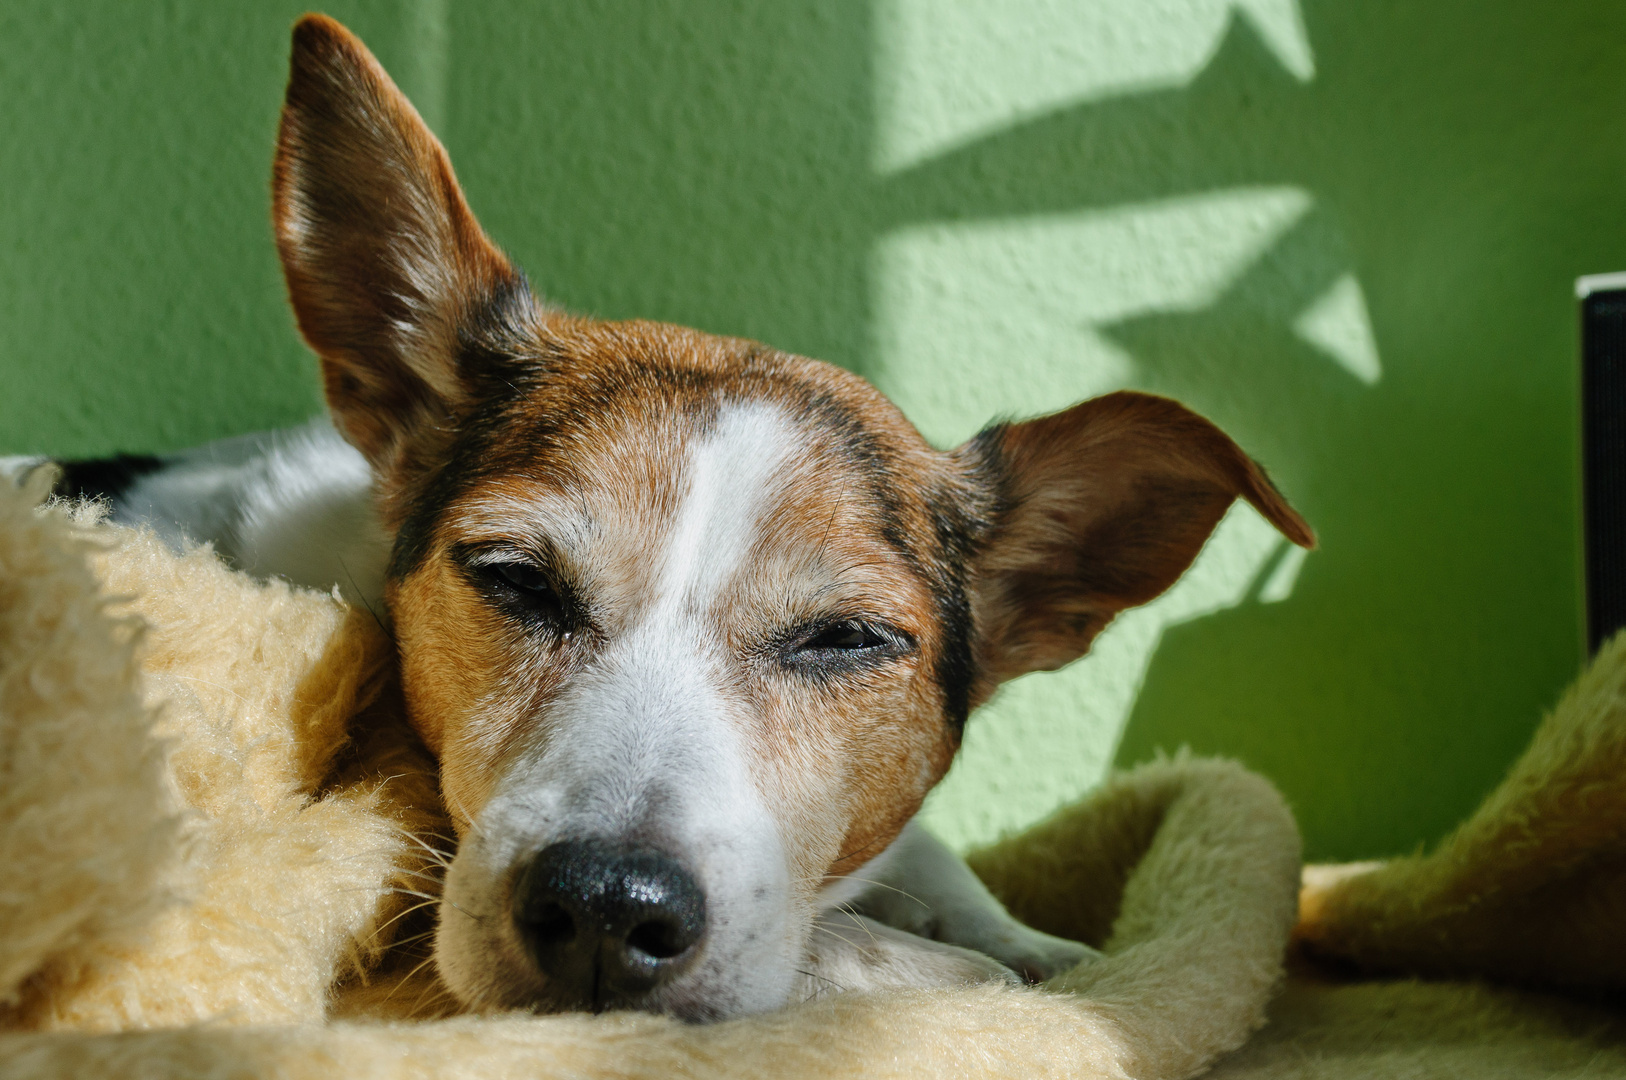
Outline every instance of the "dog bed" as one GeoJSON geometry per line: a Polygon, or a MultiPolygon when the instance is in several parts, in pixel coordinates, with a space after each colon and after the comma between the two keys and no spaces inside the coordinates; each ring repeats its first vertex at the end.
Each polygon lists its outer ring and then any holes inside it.
{"type": "MultiPolygon", "coordinates": [[[[1186,1077],[1215,1065],[1219,1076],[1513,1075],[1541,1060],[1547,1075],[1626,1075],[1613,1010],[1531,992],[1390,978],[1339,981],[1297,959],[1278,999],[1299,887],[1297,830],[1270,785],[1232,763],[1176,757],[1113,778],[1088,800],[972,858],[973,866],[1022,919],[1103,947],[1106,956],[1037,988],[981,987],[873,995],[831,994],[770,1015],[699,1027],[647,1015],[459,1016],[433,977],[422,935],[450,832],[437,804],[433,765],[403,724],[391,677],[391,645],[371,615],[324,596],[230,572],[206,549],[175,557],[154,539],[10,489],[0,491],[0,946],[0,1072],[7,1076],[368,1077],[965,1076],[1186,1077]]],[[[1564,823],[1551,802],[1492,801],[1487,812],[1539,822],[1515,890],[1490,887],[1504,861],[1494,828],[1465,826],[1456,876],[1406,860],[1369,873],[1335,872],[1309,888],[1300,939],[1320,956],[1391,972],[1429,969],[1415,941],[1435,943],[1449,975],[1516,974],[1594,990],[1617,988],[1618,956],[1592,966],[1616,976],[1571,978],[1572,966],[1503,971],[1449,938],[1494,943],[1472,920],[1526,919],[1541,881],[1613,883],[1598,835],[1621,839],[1613,802],[1596,793],[1561,806],[1599,825],[1550,864],[1540,857],[1564,823]]],[[[1626,703],[1626,649],[1615,647],[1547,725],[1560,749],[1523,774],[1521,791],[1547,792],[1549,777],[1619,777],[1618,738],[1599,738],[1626,703]]]]}
{"type": "Polygon", "coordinates": [[[1292,977],[1273,1007],[1271,1024],[1212,1075],[1249,1078],[1626,1077],[1626,1018],[1620,1008],[1626,987],[1626,636],[1625,632],[1608,642],[1539,728],[1526,752],[1474,814],[1430,853],[1374,864],[1306,868],[1292,977]]]}

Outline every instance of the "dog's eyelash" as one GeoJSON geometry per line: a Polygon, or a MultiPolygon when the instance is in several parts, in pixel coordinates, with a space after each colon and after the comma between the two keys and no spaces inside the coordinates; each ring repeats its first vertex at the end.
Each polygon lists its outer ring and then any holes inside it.
{"type": "Polygon", "coordinates": [[[554,590],[545,573],[539,568],[526,563],[512,562],[487,563],[487,568],[515,588],[524,592],[539,594],[553,593],[554,590]]]}
{"type": "Polygon", "coordinates": [[[856,651],[881,647],[889,643],[888,639],[871,626],[858,620],[848,619],[828,624],[800,644],[799,648],[838,651],[856,651]]]}
{"type": "Polygon", "coordinates": [[[460,562],[476,587],[503,610],[527,623],[542,625],[563,638],[570,638],[581,621],[579,608],[570,592],[549,569],[521,553],[504,550],[479,549],[458,553],[460,562]]]}
{"type": "Polygon", "coordinates": [[[529,618],[541,621],[556,629],[563,635],[569,636],[570,608],[560,591],[540,568],[525,563],[511,562],[496,562],[482,565],[479,570],[491,585],[505,606],[522,610],[529,618]]]}
{"type": "Polygon", "coordinates": [[[802,626],[785,635],[776,651],[781,663],[792,668],[819,674],[858,670],[906,654],[914,649],[914,639],[904,632],[880,622],[856,617],[823,620],[802,626]]]}

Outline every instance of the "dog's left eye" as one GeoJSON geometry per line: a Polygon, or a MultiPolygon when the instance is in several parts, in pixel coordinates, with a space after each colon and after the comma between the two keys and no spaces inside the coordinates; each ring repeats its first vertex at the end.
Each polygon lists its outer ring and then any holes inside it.
{"type": "Polygon", "coordinates": [[[914,645],[912,638],[902,631],[862,619],[848,618],[813,626],[791,637],[779,653],[782,662],[791,668],[811,674],[831,674],[846,671],[858,671],[909,653],[914,645]]]}
{"type": "Polygon", "coordinates": [[[838,652],[851,652],[880,647],[891,643],[871,627],[854,620],[845,620],[824,627],[800,644],[799,649],[838,652]]]}

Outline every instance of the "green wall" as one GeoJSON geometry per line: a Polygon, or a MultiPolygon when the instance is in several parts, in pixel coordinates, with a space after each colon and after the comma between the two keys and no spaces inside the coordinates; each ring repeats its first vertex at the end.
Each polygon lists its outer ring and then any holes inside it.
{"type": "MultiPolygon", "coordinates": [[[[597,315],[655,317],[758,338],[868,374],[939,443],[958,442],[994,414],[1029,414],[1123,385],[1170,393],[1212,416],[1261,459],[1322,534],[1322,549],[1298,559],[1249,511],[1234,511],[1195,568],[1168,597],[1119,621],[1081,664],[1013,684],[973,721],[964,756],[928,809],[934,825],[960,845],[993,837],[1086,790],[1107,767],[1182,746],[1236,756],[1271,775],[1295,804],[1316,858],[1400,852],[1437,837],[1495,781],[1579,662],[1574,276],[1626,266],[1626,6],[1607,0],[1538,5],[1516,0],[788,0],[614,3],[357,0],[328,7],[368,41],[446,141],[478,215],[553,300],[597,315]]],[[[284,307],[267,222],[269,157],[296,3],[9,3],[0,10],[0,452],[162,449],[301,419],[319,407],[312,367],[284,307]]]]}

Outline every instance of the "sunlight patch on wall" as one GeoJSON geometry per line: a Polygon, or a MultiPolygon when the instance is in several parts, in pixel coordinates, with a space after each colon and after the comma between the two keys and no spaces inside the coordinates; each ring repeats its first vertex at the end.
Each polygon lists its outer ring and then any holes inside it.
{"type": "Polygon", "coordinates": [[[1279,603],[1290,598],[1309,551],[1285,541],[1280,541],[1278,547],[1286,549],[1259,591],[1258,598],[1261,603],[1279,603]]]}
{"type": "Polygon", "coordinates": [[[927,798],[922,821],[943,840],[961,852],[1031,824],[1090,791],[1107,773],[1153,656],[1165,629],[1241,604],[1283,543],[1274,528],[1246,503],[1235,503],[1192,567],[1173,589],[1151,604],[1124,613],[1099,636],[1088,656],[1060,672],[1031,674],[1007,684],[969,720],[962,751],[944,782],[927,798]]]}
{"type": "Polygon", "coordinates": [[[1314,58],[1297,0],[1064,0],[876,0],[877,165],[882,173],[897,170],[1026,118],[1063,106],[1115,95],[1184,85],[1209,62],[1233,17],[1246,18],[1285,69],[1303,82],[1314,78],[1314,58]]]}
{"type": "Polygon", "coordinates": [[[1381,379],[1382,370],[1374,332],[1361,287],[1354,274],[1345,274],[1294,321],[1293,329],[1299,337],[1329,357],[1365,385],[1374,385],[1381,379]]]}
{"type": "Polygon", "coordinates": [[[1095,328],[1149,312],[1191,310],[1205,306],[1276,241],[1311,205],[1310,195],[1298,188],[1233,189],[1178,199],[1051,216],[908,227],[883,238],[876,252],[877,319],[871,378],[939,446],[962,441],[995,416],[1034,416],[1134,382],[1134,359],[1095,328]]]}

